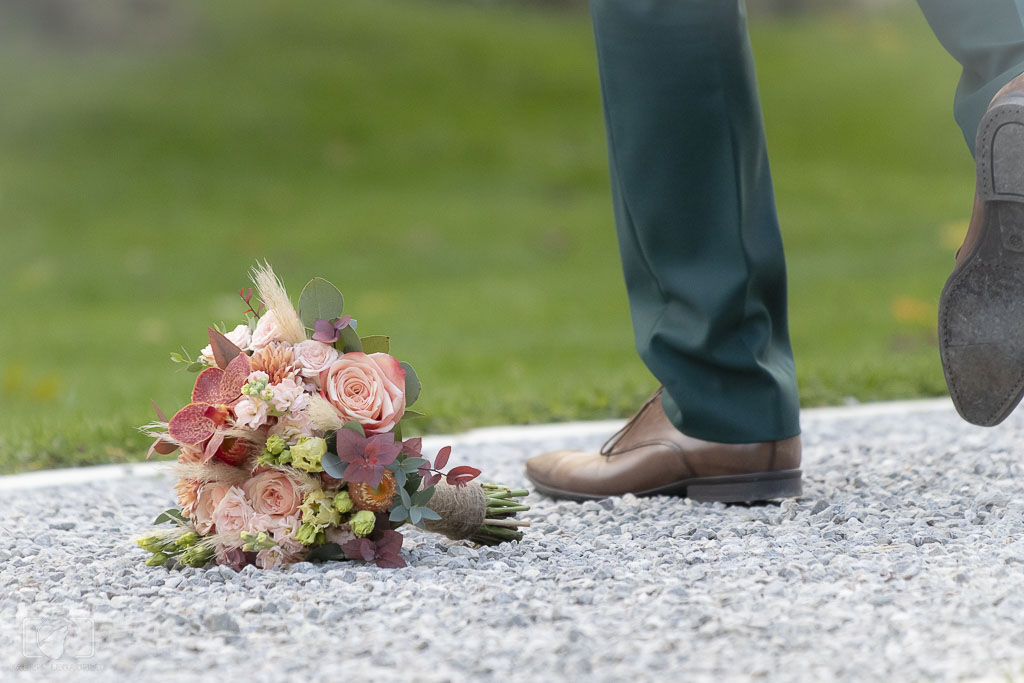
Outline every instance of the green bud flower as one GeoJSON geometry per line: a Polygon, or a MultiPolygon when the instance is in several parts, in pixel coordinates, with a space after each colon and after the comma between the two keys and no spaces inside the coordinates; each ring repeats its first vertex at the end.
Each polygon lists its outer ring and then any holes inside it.
{"type": "Polygon", "coordinates": [[[267,532],[262,531],[255,535],[242,531],[240,536],[244,543],[242,547],[244,552],[256,552],[277,546],[277,542],[272,539],[267,532]]]}
{"type": "Polygon", "coordinates": [[[341,490],[334,498],[333,503],[334,507],[339,513],[344,514],[350,512],[354,506],[351,496],[347,490],[341,490]]]}
{"type": "Polygon", "coordinates": [[[306,523],[302,523],[296,533],[295,538],[298,542],[308,546],[315,544],[322,532],[317,526],[306,523]]]}
{"type": "Polygon", "coordinates": [[[168,542],[162,537],[154,535],[141,538],[136,540],[137,545],[141,548],[152,553],[156,553],[162,550],[168,542]]]}
{"type": "Polygon", "coordinates": [[[193,531],[189,531],[177,539],[174,543],[174,547],[179,550],[182,550],[193,545],[199,541],[201,537],[199,534],[193,531]]]}
{"type": "Polygon", "coordinates": [[[364,537],[369,535],[373,531],[375,524],[375,514],[368,510],[360,510],[353,515],[349,521],[350,526],[354,534],[358,537],[364,537]]]}
{"type": "Polygon", "coordinates": [[[266,444],[266,451],[275,456],[280,455],[287,447],[287,445],[283,438],[278,435],[272,435],[268,437],[266,444]]]}
{"type": "Polygon", "coordinates": [[[279,458],[265,451],[258,455],[257,462],[257,466],[275,466],[279,464],[279,458]]]}
{"type": "Polygon", "coordinates": [[[281,464],[290,464],[292,461],[292,454],[290,449],[285,449],[278,458],[278,462],[281,464]]]}
{"type": "Polygon", "coordinates": [[[157,552],[150,557],[146,560],[145,564],[149,566],[162,566],[171,558],[168,554],[161,552],[157,552]]]}
{"type": "Polygon", "coordinates": [[[216,553],[213,549],[200,545],[193,545],[186,549],[179,559],[181,563],[191,567],[202,567],[208,563],[216,553]]]}
{"type": "Polygon", "coordinates": [[[299,508],[302,515],[301,519],[303,523],[315,526],[318,530],[328,526],[340,524],[340,515],[333,505],[333,499],[321,490],[316,490],[311,492],[305,497],[304,502],[299,508]]]}
{"type": "Polygon", "coordinates": [[[320,458],[327,452],[327,444],[323,438],[302,436],[298,443],[290,448],[292,466],[310,473],[323,471],[320,458]]]}

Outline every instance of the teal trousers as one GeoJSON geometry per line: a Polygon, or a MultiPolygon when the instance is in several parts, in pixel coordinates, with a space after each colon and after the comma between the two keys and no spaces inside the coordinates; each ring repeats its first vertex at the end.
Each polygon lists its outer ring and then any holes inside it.
{"type": "MultiPolygon", "coordinates": [[[[784,439],[799,434],[799,401],[787,321],[785,262],[775,207],[757,86],[742,0],[591,0],[606,127],[616,225],[637,348],[643,361],[664,386],[663,405],[672,422],[685,434],[710,441],[737,443],[784,439]]],[[[954,101],[954,114],[970,147],[988,102],[998,89],[1024,70],[1024,0],[918,0],[939,40],[964,68],[954,101]]]]}

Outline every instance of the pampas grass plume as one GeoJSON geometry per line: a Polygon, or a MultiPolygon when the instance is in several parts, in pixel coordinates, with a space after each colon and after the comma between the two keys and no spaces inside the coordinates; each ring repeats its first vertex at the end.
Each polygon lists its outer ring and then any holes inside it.
{"type": "Polygon", "coordinates": [[[258,263],[252,268],[251,278],[258,291],[260,298],[269,311],[273,311],[278,321],[282,341],[294,344],[306,341],[306,335],[305,328],[295,308],[288,297],[285,288],[268,263],[258,263]]]}

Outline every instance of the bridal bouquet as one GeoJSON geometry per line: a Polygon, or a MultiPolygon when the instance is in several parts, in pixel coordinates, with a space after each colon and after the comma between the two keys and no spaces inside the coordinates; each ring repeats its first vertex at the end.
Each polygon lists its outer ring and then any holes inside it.
{"type": "Polygon", "coordinates": [[[399,553],[404,537],[395,529],[407,523],[457,539],[489,545],[521,539],[524,522],[515,519],[516,513],[530,509],[519,501],[528,492],[474,482],[481,471],[465,465],[446,469],[451,447],[443,448],[431,458],[422,452],[421,438],[403,439],[403,424],[422,415],[410,409],[420,395],[420,383],[412,366],[391,356],[388,336],[358,336],[356,320],[344,312],[344,297],[331,283],[316,277],[303,289],[295,308],[270,266],[257,266],[252,273],[259,300],[254,302],[252,290],[238,292],[246,306],[246,321],[230,330],[208,328],[209,344],[196,355],[172,353],[172,360],[197,373],[190,401],[168,420],[154,404],[159,420],[143,428],[156,439],[148,454],[180,452],[175,466],[178,507],[164,512],[153,523],[159,526],[136,543],[151,554],[147,565],[177,564],[198,567],[213,561],[239,569],[249,563],[267,569],[306,560],[350,559],[375,562],[380,567],[406,566],[399,553]]]}

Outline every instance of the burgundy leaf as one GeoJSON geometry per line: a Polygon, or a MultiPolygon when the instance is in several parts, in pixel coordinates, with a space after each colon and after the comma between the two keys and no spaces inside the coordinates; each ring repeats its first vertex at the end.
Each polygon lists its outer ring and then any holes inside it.
{"type": "Polygon", "coordinates": [[[422,437],[414,437],[403,442],[402,448],[405,453],[411,457],[422,457],[422,437]]]}
{"type": "Polygon", "coordinates": [[[440,481],[442,477],[441,473],[436,473],[427,478],[424,487],[436,486],[440,481]]]}
{"type": "Polygon", "coordinates": [[[434,469],[443,469],[448,461],[452,450],[451,446],[444,446],[437,454],[434,464],[434,469]]]}
{"type": "Polygon", "coordinates": [[[403,568],[407,566],[407,564],[403,558],[396,554],[390,553],[380,553],[376,560],[376,565],[380,568],[403,568]]]}
{"type": "Polygon", "coordinates": [[[166,416],[163,412],[155,402],[151,400],[152,406],[159,420],[166,422],[168,421],[166,416]]]}
{"type": "Polygon", "coordinates": [[[376,543],[376,547],[378,554],[397,554],[400,550],[402,546],[404,538],[402,534],[393,530],[389,530],[381,533],[376,543]]]}
{"type": "Polygon", "coordinates": [[[481,470],[467,466],[459,466],[448,472],[446,476],[446,480],[448,484],[461,487],[465,485],[477,477],[481,474],[481,470]]]}
{"type": "Polygon", "coordinates": [[[211,347],[217,366],[222,369],[226,368],[230,362],[242,352],[242,350],[214,328],[208,328],[208,334],[211,347]]]}
{"type": "Polygon", "coordinates": [[[336,441],[337,453],[341,459],[347,462],[352,462],[356,459],[362,457],[366,447],[366,437],[353,430],[347,429],[342,429],[336,431],[336,441]]]}
{"type": "Polygon", "coordinates": [[[337,341],[339,337],[338,331],[330,321],[324,319],[316,318],[314,325],[314,332],[312,339],[325,343],[333,343],[337,341]]]}
{"type": "Polygon", "coordinates": [[[376,554],[373,543],[367,539],[363,538],[353,540],[346,543],[341,546],[342,550],[350,559],[367,561],[368,562],[374,560],[376,554]]]}
{"type": "Polygon", "coordinates": [[[417,471],[418,475],[424,479],[430,477],[433,471],[429,466],[429,464],[425,464],[420,466],[417,471]]]}

